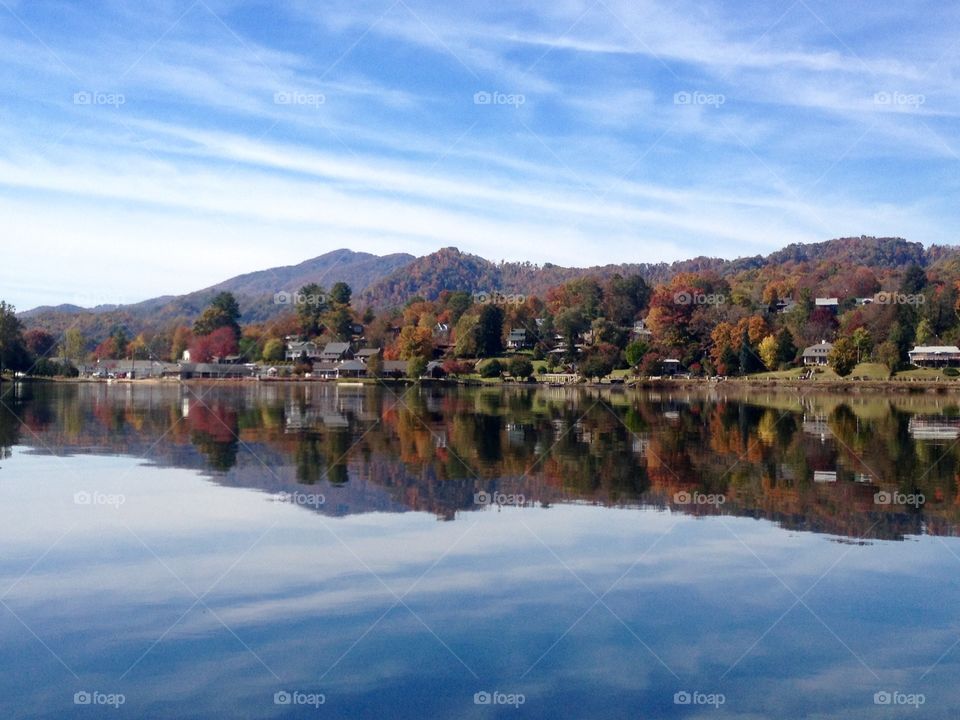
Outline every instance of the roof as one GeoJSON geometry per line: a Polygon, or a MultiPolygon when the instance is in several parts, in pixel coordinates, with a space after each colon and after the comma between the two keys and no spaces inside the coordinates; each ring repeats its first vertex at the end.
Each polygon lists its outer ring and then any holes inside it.
{"type": "Polygon", "coordinates": [[[343,362],[336,366],[339,370],[358,371],[367,371],[367,365],[358,360],[350,360],[343,362]]]}
{"type": "Polygon", "coordinates": [[[323,354],[335,354],[339,355],[349,350],[350,344],[347,342],[331,342],[326,345],[323,350],[323,354]]]}
{"type": "Polygon", "coordinates": [[[831,306],[839,304],[839,299],[834,297],[832,298],[815,298],[815,305],[820,306],[831,306]]]}
{"type": "Polygon", "coordinates": [[[337,370],[338,365],[334,363],[330,362],[314,362],[312,368],[313,372],[332,372],[337,370]]]}
{"type": "Polygon", "coordinates": [[[407,361],[399,360],[385,360],[383,363],[383,372],[401,372],[405,373],[407,370],[407,361]]]}
{"type": "Polygon", "coordinates": [[[919,353],[941,354],[948,353],[960,354],[960,347],[954,346],[917,346],[908,354],[919,353]]]}
{"type": "Polygon", "coordinates": [[[363,348],[354,353],[358,357],[368,357],[379,354],[381,352],[381,348],[363,348]]]}
{"type": "Polygon", "coordinates": [[[819,343],[808,347],[804,349],[803,354],[805,356],[809,354],[814,355],[828,354],[833,349],[833,344],[825,341],[819,343]]]}
{"type": "Polygon", "coordinates": [[[519,336],[525,336],[527,331],[525,329],[521,328],[515,328],[510,331],[510,336],[518,335],[519,336]]]}

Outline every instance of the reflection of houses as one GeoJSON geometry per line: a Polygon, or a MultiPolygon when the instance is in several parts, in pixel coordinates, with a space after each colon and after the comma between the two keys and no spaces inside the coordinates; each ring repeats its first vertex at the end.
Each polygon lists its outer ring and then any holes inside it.
{"type": "Polygon", "coordinates": [[[808,366],[812,365],[823,366],[828,364],[829,360],[829,354],[833,348],[833,344],[823,340],[818,344],[807,347],[803,352],[802,358],[803,364],[808,366]]]}
{"type": "Polygon", "coordinates": [[[911,364],[921,367],[952,367],[960,365],[960,349],[956,346],[917,346],[908,353],[911,364]]]}
{"type": "Polygon", "coordinates": [[[804,415],[802,425],[803,431],[808,434],[816,436],[823,440],[832,436],[826,417],[822,416],[812,416],[804,415]]]}
{"type": "Polygon", "coordinates": [[[931,417],[912,417],[908,424],[908,431],[911,437],[916,440],[955,440],[960,438],[960,418],[933,416],[931,417]]]}

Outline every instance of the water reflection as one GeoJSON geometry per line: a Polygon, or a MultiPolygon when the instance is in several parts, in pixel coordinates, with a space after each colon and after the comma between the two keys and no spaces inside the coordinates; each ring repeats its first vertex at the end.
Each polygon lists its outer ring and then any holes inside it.
{"type": "Polygon", "coordinates": [[[219,485],[288,492],[310,485],[330,500],[314,510],[336,516],[387,509],[428,511],[447,521],[478,507],[477,493],[517,496],[537,505],[577,502],[611,506],[651,506],[696,515],[722,514],[771,519],[784,527],[848,537],[897,539],[916,534],[955,535],[959,520],[958,478],[960,411],[954,399],[941,396],[865,397],[767,395],[744,398],[723,395],[602,393],[583,389],[467,389],[347,387],[328,384],[195,385],[79,385],[5,385],[0,415],[0,460],[18,443],[34,452],[60,455],[105,454],[143,458],[159,466],[204,470],[219,485]]]}

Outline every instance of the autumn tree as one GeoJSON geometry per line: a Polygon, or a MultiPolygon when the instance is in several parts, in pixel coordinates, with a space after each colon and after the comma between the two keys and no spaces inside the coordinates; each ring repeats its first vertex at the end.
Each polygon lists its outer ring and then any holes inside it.
{"type": "Polygon", "coordinates": [[[828,357],[828,361],[831,367],[839,376],[844,377],[850,374],[857,363],[857,358],[856,349],[852,341],[848,338],[844,337],[839,339],[834,343],[832,348],[828,357]]]}
{"type": "Polygon", "coordinates": [[[239,323],[240,313],[239,304],[232,293],[224,291],[216,295],[194,324],[193,331],[195,336],[205,336],[225,327],[229,329],[233,335],[235,341],[240,338],[241,331],[239,323]]]}

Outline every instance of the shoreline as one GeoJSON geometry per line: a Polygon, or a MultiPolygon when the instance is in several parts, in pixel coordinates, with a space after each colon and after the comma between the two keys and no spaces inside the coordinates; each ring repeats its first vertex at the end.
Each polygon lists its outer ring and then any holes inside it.
{"type": "Polygon", "coordinates": [[[578,382],[558,385],[536,382],[505,381],[501,382],[484,382],[473,379],[425,379],[418,381],[409,378],[353,379],[347,380],[300,378],[201,378],[185,380],[174,378],[112,379],[88,378],[29,377],[16,379],[2,378],[2,383],[51,383],[119,385],[189,385],[266,383],[271,384],[330,384],[347,386],[408,385],[418,382],[427,387],[539,388],[547,389],[572,388],[606,389],[621,392],[633,390],[665,390],[670,389],[701,390],[734,389],[748,391],[760,390],[819,391],[846,394],[868,393],[873,394],[912,394],[925,393],[944,394],[960,390],[960,379],[820,380],[816,381],[787,378],[729,378],[721,381],[693,378],[672,379],[668,378],[640,379],[619,383],[578,382]]]}

